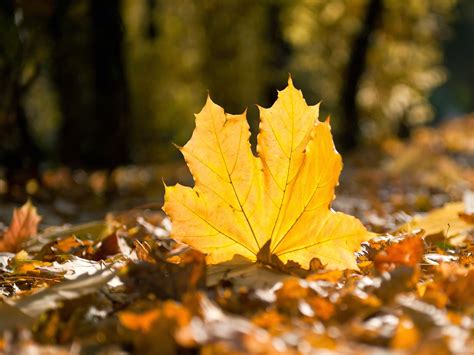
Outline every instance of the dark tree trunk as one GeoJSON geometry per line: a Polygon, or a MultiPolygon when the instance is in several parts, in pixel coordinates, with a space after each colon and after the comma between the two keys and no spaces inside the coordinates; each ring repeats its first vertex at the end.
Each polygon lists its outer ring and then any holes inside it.
{"type": "Polygon", "coordinates": [[[30,130],[26,113],[23,102],[25,94],[38,75],[33,75],[26,83],[22,83],[22,76],[28,45],[19,36],[19,25],[15,23],[15,2],[6,0],[0,5],[0,28],[10,38],[3,38],[0,47],[1,64],[0,71],[1,96],[0,101],[0,140],[2,144],[0,150],[0,165],[6,168],[6,177],[10,186],[19,185],[23,186],[29,178],[37,178],[39,165],[42,155],[40,150],[30,130]]]}
{"type": "Polygon", "coordinates": [[[343,112],[343,126],[341,130],[341,145],[343,149],[348,150],[355,148],[357,146],[360,136],[360,120],[356,100],[357,92],[361,79],[366,67],[367,54],[369,49],[371,36],[376,29],[383,11],[383,0],[370,0],[367,9],[362,29],[356,37],[354,42],[344,78],[344,82],[341,94],[341,105],[343,112]]]}
{"type": "Polygon", "coordinates": [[[61,163],[73,167],[100,168],[111,168],[128,162],[128,141],[127,137],[128,99],[122,50],[123,31],[121,21],[119,0],[78,0],[89,4],[89,12],[79,13],[70,9],[78,3],[70,0],[56,0],[56,7],[51,23],[51,33],[54,40],[53,62],[54,78],[57,88],[63,120],[59,138],[59,158],[61,163]]]}
{"type": "Polygon", "coordinates": [[[95,116],[97,123],[97,145],[99,149],[94,155],[95,159],[90,160],[93,165],[101,167],[112,167],[129,162],[128,131],[129,110],[126,77],[123,55],[123,27],[120,12],[120,0],[91,0],[91,6],[90,10],[93,34],[92,41],[92,52],[95,71],[95,116]]]}
{"type": "MultiPolygon", "coordinates": [[[[97,147],[93,137],[95,129],[95,120],[93,108],[93,75],[90,64],[90,37],[89,24],[86,18],[87,14],[80,13],[72,15],[71,7],[75,4],[70,0],[55,0],[55,6],[50,25],[51,36],[53,40],[52,59],[52,76],[56,88],[62,120],[58,138],[58,158],[61,163],[73,167],[89,166],[89,157],[97,147]]],[[[78,0],[83,4],[85,0],[78,0]]]]}

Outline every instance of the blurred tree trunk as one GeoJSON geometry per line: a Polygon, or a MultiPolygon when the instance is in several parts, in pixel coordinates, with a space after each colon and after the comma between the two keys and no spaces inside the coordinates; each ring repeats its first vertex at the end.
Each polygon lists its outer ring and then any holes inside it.
{"type": "Polygon", "coordinates": [[[344,120],[341,130],[340,138],[342,148],[349,151],[357,146],[360,136],[360,120],[356,101],[358,88],[362,77],[366,67],[366,61],[372,35],[377,27],[383,12],[383,0],[370,0],[368,4],[365,18],[362,27],[353,44],[346,71],[344,78],[344,82],[341,94],[341,106],[344,120]]]}
{"type": "MultiPolygon", "coordinates": [[[[86,13],[71,11],[73,5],[71,0],[55,0],[55,8],[51,19],[50,28],[53,41],[52,56],[52,75],[56,88],[62,119],[58,140],[58,158],[61,163],[74,167],[82,166],[89,162],[89,156],[93,154],[94,148],[99,149],[95,144],[92,134],[95,130],[95,118],[93,114],[93,95],[92,73],[90,69],[90,37],[89,24],[86,18],[86,13]]],[[[84,6],[84,0],[76,2],[84,6]]]]}
{"type": "Polygon", "coordinates": [[[1,86],[0,109],[0,139],[2,143],[0,153],[1,163],[6,169],[6,177],[10,186],[10,193],[14,185],[22,185],[31,178],[37,178],[39,165],[41,157],[41,152],[30,131],[27,116],[24,105],[24,96],[37,77],[37,71],[25,81],[23,77],[23,71],[31,39],[29,41],[20,35],[20,28],[21,24],[15,21],[16,6],[14,0],[5,0],[0,5],[0,30],[2,34],[0,38],[0,82],[1,86]]]}
{"type": "Polygon", "coordinates": [[[95,70],[95,116],[97,123],[96,137],[98,150],[94,153],[95,159],[90,160],[92,164],[99,167],[113,167],[129,162],[128,129],[129,125],[128,121],[129,116],[128,93],[123,55],[123,28],[120,10],[120,0],[90,0],[91,7],[90,11],[92,23],[92,43],[93,63],[95,70]]]}
{"type": "Polygon", "coordinates": [[[128,162],[127,122],[128,118],[128,99],[122,51],[122,43],[123,35],[119,0],[86,1],[56,0],[56,7],[51,22],[51,33],[54,40],[53,60],[54,80],[57,87],[63,120],[59,138],[59,158],[62,163],[72,167],[101,168],[111,168],[128,162]]]}

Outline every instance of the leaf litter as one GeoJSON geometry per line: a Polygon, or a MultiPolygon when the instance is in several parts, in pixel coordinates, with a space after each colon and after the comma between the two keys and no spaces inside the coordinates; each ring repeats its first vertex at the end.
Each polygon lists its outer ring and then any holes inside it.
{"type": "MultiPolygon", "coordinates": [[[[360,152],[348,158],[338,198],[335,202],[337,208],[358,217],[368,229],[378,233],[362,240],[361,247],[354,249],[353,263],[335,267],[316,253],[311,259],[283,260],[267,252],[263,260],[256,249],[253,263],[245,256],[224,250],[221,260],[209,257],[209,250],[176,233],[176,216],[170,221],[163,212],[149,207],[108,214],[105,220],[69,226],[38,228],[39,218],[31,202],[16,211],[9,228],[0,235],[2,250],[0,254],[0,350],[5,353],[159,353],[166,354],[198,352],[207,353],[361,353],[431,353],[435,354],[470,353],[474,347],[474,235],[472,191],[474,187],[472,164],[474,151],[466,128],[473,125],[471,116],[435,129],[424,129],[407,142],[390,141],[380,152],[360,152]],[[416,166],[420,156],[425,160],[423,167],[416,166]],[[380,154],[376,159],[366,159],[372,154],[380,154]],[[387,156],[383,149],[393,152],[387,156]]],[[[280,225],[290,222],[281,217],[280,225]]]]}

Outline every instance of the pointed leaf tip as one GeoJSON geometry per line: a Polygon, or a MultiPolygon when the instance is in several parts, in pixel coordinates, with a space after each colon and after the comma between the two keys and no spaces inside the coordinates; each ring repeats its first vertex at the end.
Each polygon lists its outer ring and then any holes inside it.
{"type": "Polygon", "coordinates": [[[294,87],[292,77],[290,72],[288,75],[288,86],[293,87],[294,87]]]}

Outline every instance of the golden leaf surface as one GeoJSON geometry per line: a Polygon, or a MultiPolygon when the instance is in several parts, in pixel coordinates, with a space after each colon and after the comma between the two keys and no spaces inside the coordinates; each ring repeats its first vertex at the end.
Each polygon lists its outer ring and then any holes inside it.
{"type": "Polygon", "coordinates": [[[196,115],[196,127],[191,138],[185,146],[180,149],[195,180],[194,189],[179,184],[166,188],[164,210],[172,221],[172,237],[193,247],[206,254],[208,262],[213,264],[227,261],[237,254],[256,262],[259,251],[265,246],[271,256],[276,256],[283,262],[293,261],[308,269],[312,258],[319,258],[328,268],[339,269],[350,268],[357,269],[354,252],[360,247],[360,243],[371,236],[359,220],[351,216],[331,210],[330,206],[342,167],[342,161],[334,146],[329,121],[319,122],[319,105],[307,105],[300,90],[295,89],[290,78],[287,88],[278,93],[278,99],[270,109],[260,107],[260,131],[257,141],[257,158],[253,155],[249,141],[250,133],[245,113],[238,115],[227,114],[209,98],[201,112],[196,115]]]}

